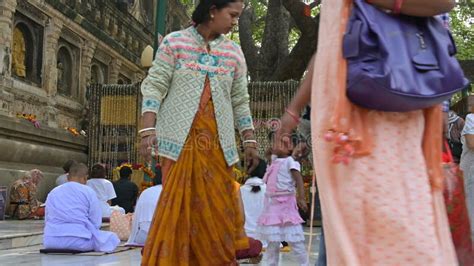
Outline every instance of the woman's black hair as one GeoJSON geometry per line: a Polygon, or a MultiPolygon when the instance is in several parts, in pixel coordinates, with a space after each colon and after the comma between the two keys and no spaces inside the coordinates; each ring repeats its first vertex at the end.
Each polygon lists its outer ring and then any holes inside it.
{"type": "Polygon", "coordinates": [[[92,168],[90,174],[90,178],[105,178],[106,176],[106,170],[104,166],[100,164],[95,164],[92,168]]]}
{"type": "Polygon", "coordinates": [[[220,9],[224,8],[229,4],[235,2],[240,2],[243,0],[200,0],[199,4],[198,5],[195,9],[192,15],[192,19],[195,24],[196,25],[204,23],[210,20],[210,13],[211,7],[214,7],[219,10],[220,9]]]}
{"type": "Polygon", "coordinates": [[[62,167],[65,173],[69,173],[70,168],[73,164],[78,163],[74,160],[69,160],[62,166],[64,167],[62,167]]]}
{"type": "Polygon", "coordinates": [[[132,174],[133,173],[131,168],[127,166],[122,166],[119,172],[120,174],[120,178],[123,179],[128,179],[132,174]]]}

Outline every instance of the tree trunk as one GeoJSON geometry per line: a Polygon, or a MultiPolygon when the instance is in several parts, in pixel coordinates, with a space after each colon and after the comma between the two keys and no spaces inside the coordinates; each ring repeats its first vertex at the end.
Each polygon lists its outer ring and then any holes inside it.
{"type": "Polygon", "coordinates": [[[259,61],[261,73],[258,77],[259,80],[270,80],[277,67],[284,59],[288,54],[289,30],[289,13],[283,8],[281,0],[269,0],[266,18],[261,50],[260,49],[261,56],[261,60],[259,61]]]}
{"type": "MultiPolygon", "coordinates": [[[[252,27],[255,22],[255,17],[251,6],[245,9],[239,21],[239,36],[242,47],[248,66],[251,80],[256,81],[262,81],[275,80],[282,81],[290,79],[299,80],[303,75],[309,61],[316,50],[319,21],[319,15],[315,18],[304,16],[304,12],[305,4],[299,0],[269,0],[267,7],[267,14],[265,18],[265,27],[260,49],[255,45],[255,41],[252,36],[252,27]],[[296,25],[301,32],[301,35],[297,43],[289,54],[289,38],[290,26],[296,25]]],[[[319,2],[317,1],[310,6],[315,7],[319,2]]]]}
{"type": "Polygon", "coordinates": [[[252,25],[255,20],[254,12],[252,7],[247,7],[243,11],[239,20],[239,36],[241,47],[245,57],[247,64],[248,68],[248,72],[250,76],[251,80],[257,80],[259,75],[259,71],[258,66],[255,62],[259,62],[259,52],[258,48],[255,44],[255,41],[252,35],[252,25]]]}

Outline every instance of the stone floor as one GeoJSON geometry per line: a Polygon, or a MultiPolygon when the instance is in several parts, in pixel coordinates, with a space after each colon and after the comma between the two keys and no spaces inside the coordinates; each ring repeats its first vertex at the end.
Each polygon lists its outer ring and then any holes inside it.
{"type": "MultiPolygon", "coordinates": [[[[62,265],[101,265],[105,266],[122,265],[140,265],[141,258],[140,249],[134,249],[112,254],[99,256],[71,255],[50,255],[40,254],[39,249],[43,246],[39,245],[32,245],[34,246],[12,248],[8,249],[0,249],[0,265],[19,265],[23,266],[30,265],[45,265],[49,266],[62,265]]],[[[42,221],[32,221],[28,223],[18,222],[14,223],[8,222],[0,222],[0,239],[8,234],[16,234],[21,237],[31,231],[35,234],[42,229],[42,221]]],[[[319,236],[320,232],[319,228],[314,228],[310,257],[310,265],[314,265],[318,255],[319,236]]],[[[298,264],[290,251],[290,253],[281,253],[280,265],[284,265],[293,266],[298,264]]],[[[309,238],[309,228],[305,226],[305,231],[307,242],[309,238]]],[[[266,265],[264,261],[259,265],[266,265]]]]}

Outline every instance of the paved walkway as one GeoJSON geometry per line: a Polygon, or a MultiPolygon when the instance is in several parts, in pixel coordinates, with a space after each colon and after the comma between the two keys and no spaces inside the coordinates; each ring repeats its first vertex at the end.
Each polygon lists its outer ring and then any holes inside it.
{"type": "MultiPolygon", "coordinates": [[[[40,254],[39,249],[43,247],[39,245],[29,247],[0,250],[0,265],[14,265],[18,266],[41,265],[49,266],[62,265],[101,265],[105,266],[124,265],[140,265],[141,259],[140,249],[134,249],[107,255],[96,256],[74,255],[48,255],[40,254]]],[[[22,233],[41,230],[42,221],[29,221],[29,223],[17,222],[10,225],[11,221],[8,221],[9,227],[5,226],[6,222],[0,222],[0,237],[5,232],[13,232],[10,230],[19,230],[14,233],[22,233]],[[26,224],[30,224],[28,227],[26,224]]],[[[320,232],[319,228],[314,228],[313,241],[310,256],[310,265],[314,265],[318,255],[319,237],[320,232]]],[[[280,265],[291,266],[298,265],[291,252],[289,253],[281,253],[280,265]]],[[[307,242],[309,238],[309,228],[305,227],[306,236],[307,242]]],[[[259,265],[265,265],[264,261],[259,265]]]]}

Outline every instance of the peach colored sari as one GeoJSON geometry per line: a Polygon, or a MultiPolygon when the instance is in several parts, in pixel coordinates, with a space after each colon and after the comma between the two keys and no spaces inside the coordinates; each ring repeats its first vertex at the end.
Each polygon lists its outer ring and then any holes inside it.
{"type": "Polygon", "coordinates": [[[404,113],[388,113],[366,110],[354,106],[345,98],[346,64],[342,57],[342,38],[351,6],[351,0],[323,0],[319,33],[318,51],[315,61],[312,87],[312,128],[314,163],[321,198],[328,259],[328,265],[457,265],[448,225],[445,208],[440,188],[441,178],[441,117],[440,108],[436,107],[427,110],[404,113]],[[324,141],[323,135],[328,129],[345,130],[351,132],[358,143],[358,156],[348,166],[331,163],[333,147],[331,143],[324,141]]]}

